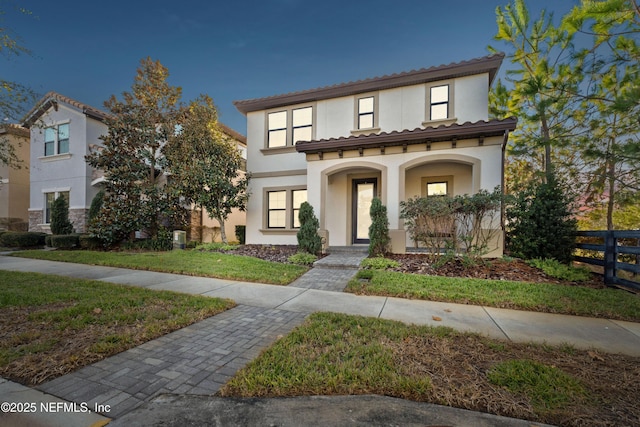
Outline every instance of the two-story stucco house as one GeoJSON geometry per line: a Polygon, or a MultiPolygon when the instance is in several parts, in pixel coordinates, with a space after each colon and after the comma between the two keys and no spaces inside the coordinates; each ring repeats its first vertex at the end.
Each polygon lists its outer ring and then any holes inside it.
{"type": "MultiPolygon", "coordinates": [[[[88,213],[92,200],[101,188],[104,178],[103,171],[93,169],[85,160],[85,156],[102,145],[101,136],[108,134],[108,128],[104,121],[108,113],[54,92],[48,92],[25,117],[24,126],[30,129],[31,151],[29,219],[29,230],[50,232],[50,218],[52,202],[61,194],[67,198],[69,205],[69,216],[76,232],[82,233],[87,231],[88,221],[88,213]]],[[[210,241],[219,238],[219,222],[209,218],[206,212],[197,209],[192,212],[191,235],[194,240],[210,241]]],[[[225,229],[228,236],[233,236],[235,232],[235,225],[245,224],[245,213],[234,210],[225,224],[225,229]]],[[[223,130],[235,143],[242,156],[246,158],[246,141],[244,136],[221,124],[223,130]]]]}
{"type": "MultiPolygon", "coordinates": [[[[247,216],[247,244],[296,244],[297,215],[300,204],[306,200],[312,205],[320,223],[320,231],[329,247],[357,245],[368,242],[369,210],[372,198],[379,197],[388,210],[393,252],[401,253],[413,244],[400,217],[400,202],[414,196],[472,194],[481,189],[491,190],[502,183],[504,150],[509,132],[515,129],[516,119],[488,120],[488,92],[504,57],[498,54],[462,62],[264,98],[236,101],[235,107],[247,117],[247,165],[252,174],[251,193],[247,216]]],[[[502,244],[497,241],[493,255],[501,254],[502,244]]]]}
{"type": "Polygon", "coordinates": [[[90,153],[91,146],[100,145],[100,136],[107,133],[107,127],[104,123],[107,113],[54,92],[48,92],[25,117],[23,125],[30,129],[31,150],[30,159],[30,185],[29,230],[50,232],[50,219],[52,202],[60,195],[65,195],[69,204],[69,216],[76,232],[86,232],[88,210],[94,197],[100,189],[98,184],[94,182],[94,169],[85,162],[85,155],[90,153]]]}
{"type": "Polygon", "coordinates": [[[0,230],[26,231],[28,220],[29,196],[29,131],[16,124],[5,124],[0,126],[0,139],[2,143],[12,147],[17,158],[20,162],[20,168],[0,164],[0,230]]]}

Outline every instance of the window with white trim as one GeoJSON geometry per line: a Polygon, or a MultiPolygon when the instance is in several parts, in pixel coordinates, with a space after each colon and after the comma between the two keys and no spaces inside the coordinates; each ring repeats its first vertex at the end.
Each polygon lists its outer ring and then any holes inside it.
{"type": "Polygon", "coordinates": [[[65,123],[53,126],[46,127],[44,131],[44,156],[51,156],[59,154],[64,154],[69,152],[69,123],[65,123]]]}
{"type": "Polygon", "coordinates": [[[64,197],[67,203],[67,208],[69,205],[70,195],[70,191],[64,191],[60,192],[52,192],[44,193],[45,199],[44,220],[44,224],[50,224],[51,220],[51,212],[54,201],[59,197],[62,196],[64,197]]]}

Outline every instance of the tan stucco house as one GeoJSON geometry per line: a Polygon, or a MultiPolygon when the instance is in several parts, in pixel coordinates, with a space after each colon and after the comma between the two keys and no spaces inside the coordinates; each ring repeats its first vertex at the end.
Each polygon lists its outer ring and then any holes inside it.
{"type": "MultiPolygon", "coordinates": [[[[401,253],[413,244],[400,217],[400,202],[411,197],[445,193],[453,195],[474,193],[481,189],[492,190],[503,182],[504,149],[510,131],[515,129],[516,119],[488,120],[488,93],[504,57],[498,54],[467,61],[264,98],[235,101],[235,107],[247,117],[247,166],[252,175],[251,192],[247,215],[247,244],[296,244],[297,214],[300,204],[306,200],[312,205],[320,223],[320,231],[329,247],[368,244],[369,208],[373,197],[379,197],[388,210],[393,251],[401,253]]],[[[491,255],[501,255],[503,245],[498,240],[491,255]]]]}
{"type": "Polygon", "coordinates": [[[19,168],[6,165],[0,165],[0,230],[26,231],[28,222],[29,194],[29,130],[15,124],[0,125],[0,137],[2,143],[12,147],[17,158],[20,162],[19,168]]]}

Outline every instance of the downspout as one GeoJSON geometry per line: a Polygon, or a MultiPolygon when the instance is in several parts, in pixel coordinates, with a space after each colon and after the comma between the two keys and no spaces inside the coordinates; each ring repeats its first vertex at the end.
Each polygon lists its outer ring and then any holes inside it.
{"type": "Polygon", "coordinates": [[[509,136],[509,132],[507,129],[504,134],[503,142],[501,147],[502,151],[501,174],[501,191],[503,197],[501,201],[500,223],[501,229],[503,233],[502,246],[502,251],[504,255],[504,253],[506,246],[505,218],[505,205],[504,196],[506,195],[505,182],[505,168],[506,152],[506,148],[508,141],[509,136]]]}

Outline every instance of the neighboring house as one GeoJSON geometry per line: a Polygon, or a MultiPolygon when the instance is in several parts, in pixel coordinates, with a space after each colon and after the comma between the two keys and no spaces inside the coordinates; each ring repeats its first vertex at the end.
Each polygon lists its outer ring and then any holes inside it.
{"type": "Polygon", "coordinates": [[[6,165],[0,165],[0,230],[27,231],[29,217],[28,213],[29,203],[29,130],[15,124],[0,125],[0,138],[14,149],[17,157],[21,162],[20,169],[6,165]]]}
{"type": "MultiPolygon", "coordinates": [[[[107,134],[108,129],[104,121],[108,113],[54,92],[48,92],[25,117],[24,126],[30,129],[31,151],[29,221],[29,230],[50,232],[50,218],[52,202],[61,194],[67,198],[69,205],[69,217],[74,226],[75,232],[83,233],[87,231],[88,223],[88,213],[92,200],[101,188],[104,181],[103,171],[94,169],[86,163],[85,156],[98,149],[102,144],[100,137],[107,134]]],[[[197,231],[192,230],[192,236],[200,235],[206,240],[219,235],[215,228],[219,228],[218,222],[209,219],[205,211],[203,215],[198,211],[192,215],[192,225],[197,231]]],[[[233,212],[226,224],[226,230],[229,236],[234,236],[236,224],[245,224],[245,212],[233,212]]],[[[223,130],[236,141],[239,149],[246,158],[246,140],[242,135],[223,125],[223,130]]]]}
{"type": "MultiPolygon", "coordinates": [[[[503,182],[504,148],[510,131],[515,129],[516,119],[488,120],[488,92],[505,55],[498,54],[468,61],[265,98],[236,101],[235,107],[247,117],[247,166],[252,175],[251,194],[247,214],[247,244],[296,244],[297,214],[301,203],[308,200],[320,222],[320,231],[329,246],[347,246],[368,243],[369,209],[373,197],[379,197],[387,207],[393,252],[401,253],[413,244],[400,217],[400,202],[414,196],[472,194],[481,189],[492,190],[503,182]]],[[[495,241],[493,255],[502,254],[502,241],[495,241]]]]}
{"type": "Polygon", "coordinates": [[[107,127],[104,123],[107,113],[54,92],[48,92],[25,117],[23,125],[30,129],[31,145],[30,168],[30,189],[29,230],[50,232],[51,207],[55,199],[61,195],[66,196],[69,206],[69,217],[76,232],[85,232],[87,227],[88,213],[92,200],[100,189],[98,184],[91,184],[94,180],[94,169],[85,162],[85,155],[90,154],[90,146],[102,144],[99,137],[107,133],[107,127]]]}

